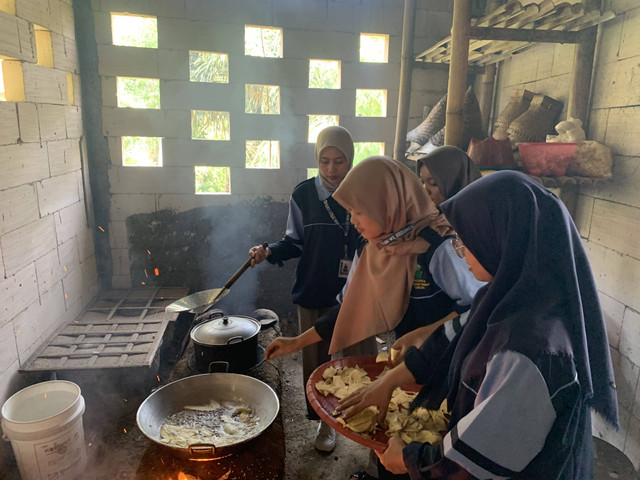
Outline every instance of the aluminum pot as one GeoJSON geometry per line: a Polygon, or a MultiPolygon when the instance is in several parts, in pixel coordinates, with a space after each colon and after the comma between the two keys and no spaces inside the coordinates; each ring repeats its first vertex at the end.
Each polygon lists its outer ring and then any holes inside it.
{"type": "Polygon", "coordinates": [[[207,461],[222,458],[236,453],[248,442],[259,435],[270,426],[276,417],[280,407],[278,397],[271,387],[261,381],[249,376],[229,373],[215,373],[191,376],[168,384],[153,393],[145,399],[138,409],[136,419],[138,427],[149,439],[180,457],[196,461],[207,461]],[[259,420],[259,426],[255,435],[240,442],[220,447],[210,444],[198,444],[184,448],[167,445],[160,440],[160,429],[165,419],[174,413],[182,410],[188,405],[209,404],[212,400],[240,402],[250,407],[259,420]]]}
{"type": "Polygon", "coordinates": [[[195,360],[198,371],[205,372],[220,371],[220,368],[214,368],[222,364],[228,364],[228,368],[223,368],[222,371],[237,372],[243,372],[255,366],[259,360],[258,334],[261,328],[261,324],[253,318],[245,316],[239,316],[223,315],[222,317],[209,320],[197,326],[191,330],[190,337],[194,344],[195,360]]]}

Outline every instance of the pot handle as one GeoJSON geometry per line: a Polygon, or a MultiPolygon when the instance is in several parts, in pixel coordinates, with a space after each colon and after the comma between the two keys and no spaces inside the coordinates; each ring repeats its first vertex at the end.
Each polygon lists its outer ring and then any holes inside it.
{"type": "Polygon", "coordinates": [[[208,373],[217,373],[215,372],[228,373],[229,371],[229,362],[223,361],[213,361],[209,363],[208,368],[208,373]],[[219,367],[220,368],[215,368],[215,367],[219,367]]]}
{"type": "Polygon", "coordinates": [[[210,459],[215,453],[216,448],[214,444],[196,444],[188,446],[188,451],[194,460],[205,459],[210,459]]]}
{"type": "Polygon", "coordinates": [[[234,337],[230,337],[227,342],[227,345],[239,344],[243,342],[244,340],[245,339],[241,336],[232,336],[234,337]]]}
{"type": "Polygon", "coordinates": [[[206,321],[212,320],[216,318],[220,318],[226,316],[225,312],[219,309],[209,312],[205,312],[195,317],[192,323],[192,326],[195,326],[206,321]]]}

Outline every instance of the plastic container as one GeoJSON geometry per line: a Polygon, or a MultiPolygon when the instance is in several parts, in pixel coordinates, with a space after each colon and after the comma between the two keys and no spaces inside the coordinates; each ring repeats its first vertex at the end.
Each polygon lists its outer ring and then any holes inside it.
{"type": "Polygon", "coordinates": [[[2,407],[2,427],[4,434],[11,442],[22,480],[68,480],[81,478],[87,462],[82,423],[82,415],[85,409],[85,403],[77,384],[67,381],[57,380],[35,384],[20,391],[9,398],[2,407]]]}
{"type": "Polygon", "coordinates": [[[565,174],[567,169],[576,149],[577,143],[554,143],[535,142],[533,143],[518,143],[519,150],[523,165],[526,172],[532,175],[548,175],[561,176],[565,174]]]}

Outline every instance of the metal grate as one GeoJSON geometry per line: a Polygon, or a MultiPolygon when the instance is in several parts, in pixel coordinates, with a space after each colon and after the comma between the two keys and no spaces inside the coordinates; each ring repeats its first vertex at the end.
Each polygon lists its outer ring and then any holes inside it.
{"type": "Polygon", "coordinates": [[[179,313],[168,313],[163,310],[167,305],[187,295],[187,288],[155,288],[151,289],[108,290],[100,293],[91,305],[84,310],[77,319],[60,327],[26,363],[19,371],[23,372],[46,371],[81,370],[104,368],[149,367],[152,363],[168,323],[176,319],[179,313]]]}

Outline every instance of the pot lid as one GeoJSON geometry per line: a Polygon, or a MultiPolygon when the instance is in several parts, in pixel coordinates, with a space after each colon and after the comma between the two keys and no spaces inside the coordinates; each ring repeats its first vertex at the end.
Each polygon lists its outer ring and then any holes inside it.
{"type": "Polygon", "coordinates": [[[250,317],[240,316],[224,316],[203,323],[192,330],[191,337],[194,342],[207,345],[227,345],[229,340],[233,339],[232,343],[242,340],[248,340],[259,332],[261,325],[254,319],[250,317]]]}

